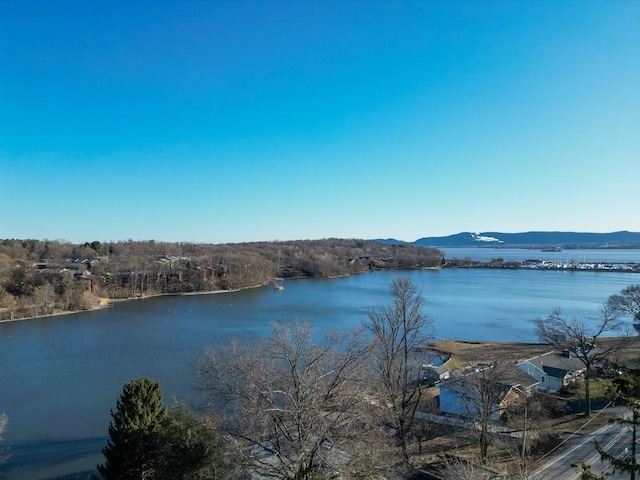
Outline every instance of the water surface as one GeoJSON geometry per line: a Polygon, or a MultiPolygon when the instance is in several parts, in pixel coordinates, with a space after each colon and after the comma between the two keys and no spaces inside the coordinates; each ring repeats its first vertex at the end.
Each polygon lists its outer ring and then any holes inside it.
{"type": "MultiPolygon", "coordinates": [[[[379,272],[342,278],[286,281],[284,291],[275,291],[270,287],[223,294],[160,297],[119,303],[108,309],[77,314],[0,324],[0,409],[10,417],[6,439],[14,454],[7,466],[8,479],[46,478],[91,468],[102,459],[100,449],[105,443],[110,408],[114,408],[124,382],[145,375],[158,380],[168,401],[174,396],[183,401],[194,401],[192,367],[206,347],[226,343],[234,337],[250,340],[266,334],[272,321],[307,320],[320,331],[330,328],[354,328],[361,324],[373,307],[390,300],[389,287],[398,272],[379,272]]],[[[639,274],[614,272],[578,272],[525,270],[446,269],[405,273],[422,289],[425,300],[425,311],[433,321],[430,333],[438,337],[468,340],[536,341],[532,320],[545,316],[555,307],[560,307],[569,315],[597,322],[599,308],[608,296],[631,284],[640,283],[639,274]]]]}

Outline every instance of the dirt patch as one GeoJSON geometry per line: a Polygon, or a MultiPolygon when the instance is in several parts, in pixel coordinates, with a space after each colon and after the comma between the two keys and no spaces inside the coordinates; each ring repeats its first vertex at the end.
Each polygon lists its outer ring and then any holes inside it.
{"type": "Polygon", "coordinates": [[[435,344],[433,348],[441,352],[451,354],[454,366],[458,365],[462,366],[477,363],[489,363],[498,360],[510,360],[516,363],[539,355],[551,351],[553,348],[546,344],[534,343],[494,342],[477,342],[465,341],[445,340],[435,344]]]}

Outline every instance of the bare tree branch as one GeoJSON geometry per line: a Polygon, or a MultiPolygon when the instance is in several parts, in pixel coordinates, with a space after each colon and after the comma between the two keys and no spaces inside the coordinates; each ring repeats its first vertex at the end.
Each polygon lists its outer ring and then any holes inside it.
{"type": "Polygon", "coordinates": [[[640,285],[630,285],[622,290],[619,294],[611,295],[608,300],[607,303],[613,310],[615,312],[622,315],[629,315],[633,318],[633,322],[636,329],[640,332],[640,285]]]}
{"type": "Polygon", "coordinates": [[[367,418],[367,404],[362,392],[362,371],[368,347],[359,332],[351,335],[330,333],[321,345],[314,344],[314,331],[307,323],[292,323],[287,325],[274,324],[272,334],[265,340],[251,344],[234,343],[227,348],[216,351],[209,350],[197,368],[199,390],[206,394],[211,406],[221,415],[224,432],[235,443],[238,457],[248,470],[270,477],[299,480],[348,473],[353,476],[358,472],[369,475],[382,467],[382,459],[374,461],[376,449],[368,448],[362,444],[382,435],[382,431],[367,418]]]}
{"type": "Polygon", "coordinates": [[[540,340],[551,345],[558,350],[572,352],[583,364],[585,368],[585,415],[591,415],[589,381],[596,366],[612,359],[614,355],[626,346],[631,335],[631,331],[624,327],[624,323],[619,321],[615,310],[608,304],[601,306],[600,315],[600,321],[594,325],[583,320],[565,317],[559,308],[554,309],[546,318],[536,318],[535,323],[537,335],[540,340]],[[596,343],[602,338],[613,334],[617,335],[602,342],[596,343]]]}
{"type": "Polygon", "coordinates": [[[416,349],[424,345],[426,334],[425,330],[430,326],[431,321],[423,311],[423,301],[421,291],[407,278],[397,278],[392,283],[393,306],[382,305],[371,312],[365,326],[372,335],[372,354],[374,370],[373,387],[371,394],[381,423],[394,431],[399,444],[404,461],[408,466],[409,460],[407,445],[407,438],[411,431],[417,407],[420,402],[422,391],[415,361],[416,349]]]}

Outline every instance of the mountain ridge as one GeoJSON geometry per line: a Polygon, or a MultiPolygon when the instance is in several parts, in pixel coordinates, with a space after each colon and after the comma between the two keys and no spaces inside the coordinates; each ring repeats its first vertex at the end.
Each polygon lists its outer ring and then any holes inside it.
{"type": "Polygon", "coordinates": [[[428,247],[542,247],[569,248],[640,248],[640,232],[621,231],[606,233],[578,232],[566,231],[533,231],[514,233],[488,231],[486,232],[462,232],[446,236],[430,237],[423,237],[411,242],[403,242],[392,238],[376,240],[385,243],[410,243],[416,245],[428,247]]]}

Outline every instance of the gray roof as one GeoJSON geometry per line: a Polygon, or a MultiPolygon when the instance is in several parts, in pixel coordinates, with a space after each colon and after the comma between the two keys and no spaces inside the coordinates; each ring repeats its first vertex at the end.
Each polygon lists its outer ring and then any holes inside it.
{"type": "Polygon", "coordinates": [[[565,369],[547,366],[543,366],[543,369],[546,374],[551,377],[558,378],[564,378],[567,374],[571,373],[571,372],[565,369]]]}
{"type": "MultiPolygon", "coordinates": [[[[502,372],[504,375],[497,384],[507,392],[513,386],[527,389],[539,383],[536,379],[515,365],[510,365],[502,372]]],[[[483,369],[479,369],[471,373],[462,376],[461,379],[465,380],[469,380],[475,376],[483,375],[481,373],[483,369]]],[[[493,368],[493,366],[487,366],[484,368],[493,368]]]]}
{"type": "Polygon", "coordinates": [[[532,358],[520,363],[521,364],[528,363],[551,376],[559,378],[563,378],[566,374],[581,371],[585,369],[584,363],[578,358],[574,356],[570,356],[557,352],[548,352],[548,353],[532,358]]]}
{"type": "Polygon", "coordinates": [[[519,368],[514,368],[514,372],[510,382],[507,383],[512,386],[518,386],[526,389],[538,384],[540,382],[533,377],[519,368]]]}

